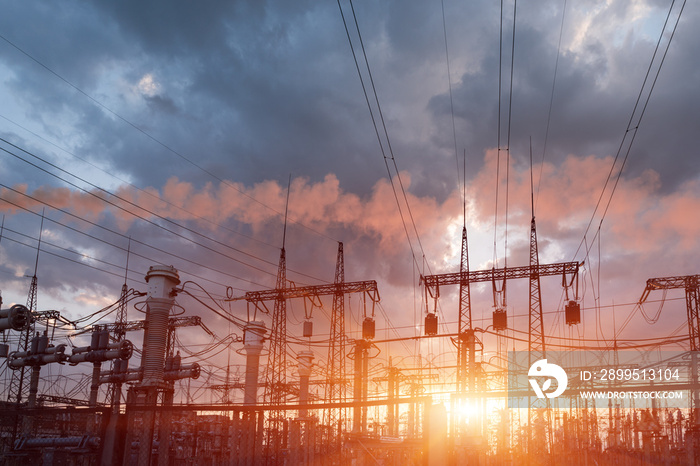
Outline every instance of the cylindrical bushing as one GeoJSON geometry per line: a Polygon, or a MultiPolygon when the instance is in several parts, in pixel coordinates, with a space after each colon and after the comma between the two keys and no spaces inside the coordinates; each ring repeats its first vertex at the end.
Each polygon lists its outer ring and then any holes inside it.
{"type": "Polygon", "coordinates": [[[146,319],[146,327],[143,346],[142,365],[144,375],[141,385],[145,387],[160,385],[163,381],[163,375],[168,325],[168,317],[174,301],[173,289],[180,283],[179,276],[176,269],[170,266],[151,266],[145,278],[148,284],[148,291],[146,319]]]}
{"type": "Polygon", "coordinates": [[[267,332],[263,321],[251,321],[244,327],[244,349],[246,352],[246,370],[244,394],[244,404],[256,404],[257,399],[259,364],[260,355],[263,347],[263,336],[267,332]]]}
{"type": "Polygon", "coordinates": [[[305,351],[301,351],[297,354],[297,358],[299,363],[298,372],[301,377],[310,377],[313,364],[312,362],[314,357],[313,351],[303,350],[305,351]]]}
{"type": "MultiPolygon", "coordinates": [[[[300,351],[297,355],[298,363],[299,361],[298,371],[300,378],[299,399],[299,403],[302,405],[308,403],[309,386],[309,381],[312,370],[314,356],[312,351],[300,351]]],[[[306,418],[308,415],[308,408],[299,408],[299,418],[306,418]]]]}
{"type": "Polygon", "coordinates": [[[145,277],[145,279],[148,285],[148,298],[173,298],[172,292],[174,287],[176,287],[180,282],[179,275],[177,271],[174,267],[157,265],[158,266],[151,266],[145,277]]]}

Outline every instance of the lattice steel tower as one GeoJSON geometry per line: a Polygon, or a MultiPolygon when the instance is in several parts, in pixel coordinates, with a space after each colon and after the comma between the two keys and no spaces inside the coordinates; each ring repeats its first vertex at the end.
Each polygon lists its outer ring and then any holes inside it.
{"type": "MultiPolygon", "coordinates": [[[[333,300],[327,368],[327,381],[325,397],[327,403],[344,402],[346,398],[345,379],[345,332],[344,309],[344,294],[342,285],[345,281],[343,243],[339,241],[334,282],[336,288],[333,294],[333,300]]],[[[341,434],[344,417],[344,410],[340,408],[330,408],[324,412],[324,423],[333,430],[337,427],[339,436],[341,434]]]]}
{"type": "MultiPolygon", "coordinates": [[[[286,286],[286,254],[284,245],[281,250],[275,291],[279,293],[274,302],[270,340],[270,350],[269,364],[267,372],[267,383],[265,389],[264,398],[265,404],[276,405],[280,405],[284,400],[284,395],[286,380],[286,300],[284,296],[283,291],[286,286]]],[[[271,418],[275,417],[272,411],[270,414],[271,418]]]]}
{"type": "MultiPolygon", "coordinates": [[[[24,366],[16,370],[11,371],[11,376],[7,401],[20,403],[27,398],[29,391],[29,386],[24,383],[28,367],[24,366]]],[[[38,264],[43,228],[43,221],[44,217],[42,211],[42,216],[36,256],[34,273],[32,278],[27,300],[27,307],[31,314],[37,310],[37,299],[38,283],[37,276],[38,264]]],[[[30,338],[34,329],[34,317],[31,315],[29,324],[26,329],[20,333],[17,351],[26,352],[28,348],[30,338]]]]}
{"type": "Polygon", "coordinates": [[[467,389],[471,391],[475,390],[475,381],[473,353],[469,351],[470,345],[469,339],[473,342],[474,335],[472,325],[469,272],[468,244],[467,237],[467,230],[465,225],[462,232],[462,241],[460,267],[460,279],[459,283],[460,291],[459,313],[458,358],[458,391],[463,394],[467,389]]]}
{"type": "Polygon", "coordinates": [[[534,214],[531,221],[530,240],[530,275],[529,280],[530,284],[529,289],[529,337],[528,341],[529,361],[530,365],[536,361],[545,357],[545,346],[542,309],[541,303],[540,274],[536,228],[535,218],[534,214]]]}

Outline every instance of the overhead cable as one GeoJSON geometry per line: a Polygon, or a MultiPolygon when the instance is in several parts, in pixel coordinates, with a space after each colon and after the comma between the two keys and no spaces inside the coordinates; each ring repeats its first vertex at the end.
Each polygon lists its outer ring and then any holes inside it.
{"type": "MultiPolygon", "coordinates": [[[[598,236],[624,169],[632,148],[636,136],[662,68],[684,10],[687,0],[684,0],[679,12],[649,89],[644,96],[644,92],[663,39],[666,32],[670,17],[676,1],[672,0],[670,7],[650,61],[627,125],[604,185],[590,219],[584,231],[583,236],[573,257],[577,256],[593,223],[608,186],[613,177],[614,171],[621,154],[625,152],[622,162],[619,168],[598,225],[594,238],[598,236]],[[636,122],[634,122],[641,101],[644,100],[636,122]]],[[[587,257],[591,247],[587,247],[585,254],[587,257]]]]}
{"type": "MultiPolygon", "coordinates": [[[[170,146],[160,140],[90,95],[46,65],[1,34],[0,38],[53,75],[103,109],[145,136],[165,149],[169,152],[177,156],[221,183],[230,187],[249,199],[281,216],[282,213],[246,193],[230,182],[221,178],[214,173],[204,168],[170,146]]],[[[337,243],[337,240],[298,221],[290,219],[291,222],[297,224],[310,231],[318,235],[337,243]]]]}
{"type": "Polygon", "coordinates": [[[144,189],[139,187],[125,179],[116,176],[113,172],[106,170],[84,158],[83,158],[36,133],[11,119],[1,114],[1,118],[13,124],[41,140],[49,144],[63,152],[98,170],[106,175],[135,190],[158,201],[173,207],[195,219],[208,223],[214,226],[218,229],[223,229],[232,233],[243,237],[247,239],[272,248],[277,249],[277,247],[254,236],[245,234],[241,232],[202,216],[183,207],[175,204],[150,190],[144,189]]]}
{"type": "MultiPolygon", "coordinates": [[[[259,271],[266,274],[274,276],[275,274],[236,258],[221,252],[195,240],[159,224],[143,216],[133,212],[78,185],[58,176],[54,173],[27,160],[15,153],[4,148],[0,147],[1,150],[50,175],[101,201],[127,213],[147,223],[215,253],[223,256],[241,264],[259,271]]],[[[231,246],[171,220],[109,191],[97,186],[90,182],[70,173],[32,153],[1,138],[0,139],[3,141],[23,152],[41,161],[54,168],[72,176],[94,188],[127,204],[144,211],[151,215],[172,225],[187,231],[209,241],[265,263],[275,266],[273,262],[264,259],[231,246]]],[[[316,280],[325,281],[301,272],[290,270],[292,272],[316,280]]]]}
{"type": "MultiPolygon", "coordinates": [[[[343,10],[339,0],[337,0],[338,5],[357,70],[361,83],[365,98],[380,147],[389,179],[403,226],[411,251],[413,261],[419,266],[413,244],[411,240],[406,221],[388,161],[391,159],[407,211],[420,249],[422,253],[422,258],[425,259],[425,252],[421,242],[403,183],[393,151],[378,97],[378,95],[371,71],[370,67],[352,0],[349,1],[370,82],[387,146],[389,153],[388,157],[385,151],[374,114],[359,66],[343,10]]],[[[429,264],[426,264],[429,270],[429,264]]]]}
{"type": "MultiPolygon", "coordinates": [[[[55,206],[48,202],[38,199],[1,183],[0,188],[4,188],[7,190],[23,196],[52,208],[57,211],[89,224],[104,231],[108,232],[127,239],[130,238],[128,236],[76,215],[64,209],[55,206]]],[[[211,268],[211,267],[186,258],[169,251],[167,251],[131,237],[131,241],[167,255],[208,269],[231,277],[232,278],[260,286],[264,286],[252,280],[234,275],[211,268]]],[[[36,215],[40,215],[5,198],[0,197],[2,201],[36,215]]],[[[93,238],[111,245],[126,252],[125,248],[110,243],[95,237],[91,236],[93,238]]],[[[79,232],[80,231],[54,220],[48,219],[51,221],[72,230],[79,232]]],[[[131,254],[144,258],[146,257],[132,252],[131,254]]]]}

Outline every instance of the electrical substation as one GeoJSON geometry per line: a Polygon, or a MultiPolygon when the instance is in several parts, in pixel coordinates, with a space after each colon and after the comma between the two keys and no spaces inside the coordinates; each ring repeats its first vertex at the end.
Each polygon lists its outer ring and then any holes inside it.
{"type": "Polygon", "coordinates": [[[0,328],[17,347],[2,343],[0,354],[12,377],[2,404],[2,462],[7,465],[36,464],[106,465],[409,464],[697,464],[699,454],[697,368],[699,275],[649,279],[640,299],[640,305],[656,290],[684,290],[686,297],[689,336],[636,343],[642,354],[672,345],[674,352],[660,351],[662,358],[638,357],[625,361],[616,348],[600,347],[606,354],[584,362],[577,353],[598,349],[548,336],[544,330],[542,281],[553,280],[562,285],[563,308],[558,312],[569,327],[579,325],[586,315],[579,298],[579,276],[584,265],[577,262],[539,264],[534,217],[531,225],[530,264],[516,267],[470,271],[466,227],[462,235],[460,268],[458,272],[420,276],[425,308],[420,336],[378,339],[380,291],[376,281],[345,281],[343,243],[338,244],[334,282],[320,285],[297,286],[285,281],[286,253],[282,247],[276,287],[224,299],[248,318],[233,320],[241,333],[226,343],[241,363],[235,375],[227,365],[224,384],[206,383],[200,389],[212,393],[211,402],[193,402],[188,383],[201,377],[207,359],[184,363],[181,353],[193,354],[176,337],[177,330],[190,326],[216,339],[199,315],[173,312],[179,295],[187,293],[174,266],[151,266],[141,290],[122,288],[120,300],[114,304],[115,320],[78,328],[55,311],[36,311],[37,280],[34,276],[27,305],[16,304],[0,311],[0,328]],[[417,359],[388,356],[388,364],[375,362],[380,345],[448,339],[456,365],[406,364],[417,359]],[[65,397],[39,391],[40,375],[54,364],[84,368],[86,399],[65,397]],[[511,280],[529,281],[528,328],[510,332],[504,291],[511,280]],[[473,323],[470,289],[481,282],[493,287],[493,318],[483,329],[473,323]],[[560,366],[568,380],[562,383],[552,372],[563,395],[551,398],[541,396],[552,384],[538,385],[527,377],[548,366],[557,353],[566,355],[560,366]],[[458,291],[458,332],[444,335],[439,324],[440,295],[453,287],[458,291]],[[287,305],[303,301],[305,318],[298,336],[288,331],[287,305]],[[356,294],[361,305],[355,331],[348,331],[348,298],[356,294]],[[145,320],[127,320],[128,303],[136,299],[145,307],[145,320]],[[672,390],[683,402],[643,395],[651,386],[655,393],[672,390]],[[322,309],[324,299],[332,304],[323,326],[314,308],[322,309]],[[54,342],[70,323],[70,345],[54,342]],[[618,395],[603,400],[581,394],[601,391],[618,395]],[[139,332],[140,349],[126,338],[139,332]],[[328,337],[319,340],[313,333],[322,326],[328,337]]]}

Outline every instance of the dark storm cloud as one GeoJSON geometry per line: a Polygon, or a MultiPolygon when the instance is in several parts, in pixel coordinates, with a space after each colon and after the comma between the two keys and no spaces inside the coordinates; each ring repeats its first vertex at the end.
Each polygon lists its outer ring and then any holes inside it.
{"type": "MultiPolygon", "coordinates": [[[[101,65],[110,60],[123,60],[135,52],[127,47],[127,42],[118,34],[112,22],[103,20],[94,10],[87,5],[71,2],[59,3],[44,3],[28,5],[23,2],[9,2],[4,5],[4,13],[0,22],[3,36],[9,41],[29,54],[44,65],[59,74],[70,78],[75,85],[89,92],[94,90],[93,86],[102,70],[101,65]]],[[[3,42],[0,54],[5,62],[12,65],[12,70],[17,73],[17,78],[23,80],[32,78],[42,80],[44,85],[53,84],[52,79],[47,79],[46,70],[16,49],[3,42]]],[[[15,86],[18,91],[34,89],[34,85],[15,86]]],[[[67,87],[61,94],[63,98],[70,94],[67,87]]]]}
{"type": "MultiPolygon", "coordinates": [[[[291,172],[319,179],[329,172],[338,172],[345,187],[367,191],[385,172],[336,5],[250,2],[175,5],[171,2],[74,4],[10,5],[3,33],[33,56],[166,145],[225,178],[254,182],[269,178],[282,179],[291,172]],[[149,94],[136,86],[148,74],[159,87],[149,94]],[[108,88],[122,80],[122,89],[108,88]]],[[[355,5],[399,165],[415,173],[414,190],[444,198],[455,185],[449,153],[453,152],[441,12],[438,4],[393,2],[355,5]],[[412,103],[420,110],[420,99],[424,99],[425,114],[400,114],[396,102],[412,103]],[[405,137],[416,131],[415,124],[432,133],[430,139],[415,140],[405,137]],[[422,68],[429,68],[436,79],[424,83],[422,68]],[[428,160],[438,161],[427,175],[422,167],[428,160]]],[[[567,154],[614,153],[652,51],[653,37],[643,37],[637,29],[621,40],[610,36],[584,38],[576,50],[561,49],[547,149],[555,160],[567,154]]],[[[0,52],[15,74],[9,82],[35,118],[44,119],[46,132],[60,138],[56,120],[75,119],[84,134],[78,150],[131,173],[140,185],[161,185],[171,175],[208,178],[189,164],[96,105],[6,44],[0,52]]],[[[496,146],[499,10],[476,4],[460,6],[445,2],[446,26],[453,67],[452,83],[459,152],[466,149],[476,170],[485,148],[496,146]],[[467,66],[467,73],[454,72],[467,66]]],[[[544,3],[536,11],[520,10],[516,38],[511,149],[515,157],[526,157],[531,135],[537,153],[543,144],[557,48],[561,5],[544,3]]],[[[639,160],[662,173],[665,181],[682,180],[694,165],[681,155],[692,148],[682,125],[690,123],[694,105],[681,84],[698,69],[682,57],[692,56],[698,42],[689,40],[688,21],[697,12],[687,12],[656,92],[682,104],[677,125],[658,118],[640,136],[639,160]],[[666,139],[679,164],[658,161],[666,139]]],[[[510,30],[507,8],[505,12],[503,104],[507,104],[510,30]]],[[[572,6],[564,30],[573,35],[576,12],[572,6]]],[[[623,6],[606,12],[620,18],[630,9],[623,6]]],[[[593,19],[605,24],[613,20],[600,17],[593,19]]],[[[349,23],[359,55],[353,23],[349,23]]]]}
{"type": "MultiPolygon", "coordinates": [[[[60,24],[46,11],[41,21],[59,28],[71,28],[54,47],[53,56],[70,55],[80,66],[56,67],[57,72],[90,93],[129,121],[182,154],[228,178],[256,181],[268,178],[282,178],[294,171],[318,179],[331,172],[341,172],[344,186],[368,191],[376,180],[386,175],[336,5],[316,6],[307,12],[302,6],[275,8],[252,4],[234,4],[228,9],[179,9],[163,4],[150,7],[102,5],[100,10],[80,9],[74,17],[92,16],[105,26],[94,41],[92,31],[70,27],[70,20],[60,24]],[[118,73],[113,80],[129,80],[123,85],[135,87],[143,75],[151,74],[162,88],[156,95],[123,95],[124,89],[103,89],[108,78],[103,69],[112,63],[118,73]],[[115,92],[114,97],[102,100],[106,92],[115,92]],[[162,97],[166,106],[153,105],[162,97]]],[[[71,115],[85,133],[79,152],[83,155],[98,152],[104,162],[130,172],[142,184],[162,184],[169,175],[206,177],[169,152],[47,73],[36,73],[36,65],[13,58],[19,71],[17,85],[27,105],[52,123],[71,115]],[[171,170],[166,174],[156,169],[165,163],[171,170]],[[46,80],[52,83],[48,89],[41,83],[46,80]],[[28,91],[43,88],[51,93],[28,91]]],[[[443,67],[439,11],[432,7],[356,6],[375,73],[397,156],[409,170],[422,174],[420,167],[435,150],[418,142],[402,143],[402,135],[411,130],[392,109],[390,100],[410,97],[412,64],[427,52],[430,63],[443,67]],[[386,38],[389,48],[378,54],[372,51],[386,38]]],[[[16,41],[31,52],[42,48],[39,37],[27,41],[21,34],[16,41]]],[[[70,19],[70,5],[54,15],[70,19]]],[[[426,192],[427,179],[419,185],[426,192]]],[[[44,62],[53,69],[55,61],[44,62]]]]}
{"type": "Polygon", "coordinates": [[[152,110],[156,113],[166,113],[175,114],[179,111],[174,101],[170,98],[159,95],[155,95],[153,96],[146,96],[145,99],[152,110]]]}
{"type": "MultiPolygon", "coordinates": [[[[101,5],[95,10],[70,4],[44,8],[38,21],[49,26],[40,37],[12,36],[28,53],[45,49],[41,42],[52,42],[51,61],[38,52],[35,57],[141,129],[206,168],[215,168],[223,177],[253,181],[283,177],[294,171],[318,179],[331,172],[341,172],[344,185],[366,191],[385,173],[336,5],[315,6],[307,11],[302,5],[269,7],[255,2],[233,4],[225,8],[195,7],[173,8],[171,3],[145,6],[139,4],[101,5]],[[134,88],[143,76],[150,75],[161,88],[148,95],[134,88]],[[73,28],[70,19],[86,18],[106,26],[96,32],[84,27],[73,28]],[[64,30],[62,41],[50,41],[50,31],[64,30]],[[56,62],[55,57],[70,55],[69,62],[56,62]],[[121,88],[104,88],[117,83],[121,88]]],[[[48,121],[45,128],[59,138],[52,126],[70,116],[84,133],[78,152],[98,158],[131,174],[142,185],[163,183],[170,175],[192,176],[192,166],[93,103],[16,51],[11,51],[17,74],[15,86],[25,104],[48,121]],[[167,163],[169,174],[157,169],[167,163]]],[[[427,51],[431,61],[441,65],[441,30],[432,28],[441,23],[439,10],[422,7],[407,9],[392,5],[369,10],[358,7],[363,29],[396,150],[408,169],[418,171],[431,147],[401,144],[402,134],[409,130],[391,111],[390,100],[410,95],[411,63],[427,51]],[[389,43],[386,53],[373,54],[372,49],[386,37],[389,43]],[[388,20],[380,18],[388,9],[392,11],[388,20]]]]}
{"type": "MultiPolygon", "coordinates": [[[[349,150],[336,142],[343,133],[348,117],[347,113],[334,111],[338,103],[348,99],[331,92],[330,86],[337,84],[333,78],[340,75],[336,55],[327,51],[330,44],[336,44],[344,38],[340,35],[329,44],[310,35],[328,30],[329,10],[312,11],[303,16],[300,11],[270,11],[254,6],[236,5],[229,14],[220,11],[211,18],[204,12],[205,20],[187,25],[187,31],[178,36],[178,20],[161,24],[151,15],[150,19],[155,23],[151,29],[146,19],[133,20],[132,15],[121,12],[118,21],[124,16],[125,28],[134,28],[141,47],[151,52],[157,63],[172,56],[180,65],[186,83],[179,93],[181,116],[188,120],[188,140],[197,140],[196,147],[164,129],[167,118],[163,118],[156,129],[159,139],[176,140],[173,144],[183,155],[196,157],[204,167],[217,167],[217,173],[232,179],[262,180],[268,178],[283,178],[291,171],[308,166],[308,159],[322,162],[312,165],[310,176],[320,177],[333,170],[336,162],[345,160],[340,154],[349,150]],[[202,29],[202,38],[196,33],[202,29]]],[[[156,79],[161,80],[167,65],[152,72],[156,79]]],[[[338,17],[331,17],[331,24],[338,25],[338,17]]],[[[181,15],[180,19],[186,21],[187,15],[181,15]]]]}
{"type": "Polygon", "coordinates": [[[236,18],[238,11],[255,25],[264,10],[264,2],[210,2],[199,4],[186,2],[176,5],[167,1],[156,1],[145,4],[135,1],[115,3],[101,3],[93,6],[102,11],[104,20],[110,20],[117,25],[122,33],[134,39],[146,52],[155,56],[163,56],[171,58],[177,58],[193,52],[198,53],[208,50],[214,53],[222,47],[227,27],[227,20],[236,18]]]}
{"type": "MultiPolygon", "coordinates": [[[[547,159],[560,160],[568,154],[615,155],[621,142],[654,51],[660,29],[647,30],[637,28],[627,31],[623,37],[585,35],[576,48],[567,47],[566,35],[560,52],[547,143],[547,159]]],[[[698,74],[696,61],[680,58],[697,55],[697,41],[687,40],[693,33],[689,26],[697,12],[686,12],[661,73],[632,151],[626,172],[635,177],[650,167],[660,173],[666,190],[696,176],[697,171],[696,158],[688,157],[693,149],[693,132],[689,127],[697,117],[698,93],[688,88],[689,78],[698,74]]],[[[501,112],[502,149],[507,147],[506,133],[510,129],[510,149],[513,156],[525,159],[529,151],[529,138],[532,137],[535,154],[542,154],[547,125],[558,42],[559,13],[549,15],[551,22],[543,23],[532,16],[521,21],[516,30],[513,91],[512,96],[512,120],[508,126],[510,71],[510,39],[504,40],[501,112]]],[[[484,148],[496,146],[498,121],[498,47],[491,44],[477,67],[461,76],[461,82],[453,86],[453,99],[459,134],[463,135],[468,154],[474,154],[477,163],[484,148]]],[[[429,109],[446,124],[450,113],[449,94],[443,93],[432,98],[429,109]]],[[[665,45],[663,41],[645,88],[649,89],[665,45]]],[[[628,9],[621,5],[614,15],[621,17],[628,9]]],[[[565,31],[573,30],[570,10],[569,22],[565,22],[565,31]]],[[[441,133],[450,131],[444,124],[441,133]]]]}

